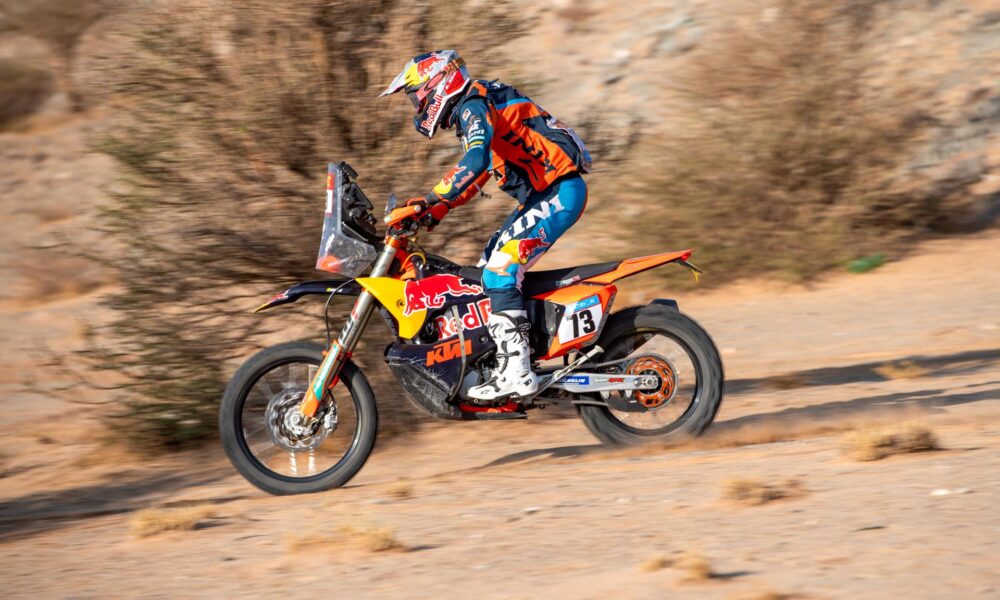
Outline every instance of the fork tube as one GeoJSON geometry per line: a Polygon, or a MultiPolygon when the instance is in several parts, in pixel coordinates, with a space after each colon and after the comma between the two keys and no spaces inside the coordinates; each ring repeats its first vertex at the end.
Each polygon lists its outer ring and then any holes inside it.
{"type": "MultiPolygon", "coordinates": [[[[362,290],[337,340],[332,343],[312,382],[300,406],[301,413],[309,419],[315,415],[325,390],[335,385],[341,368],[346,360],[352,355],[366,327],[374,308],[374,297],[366,290],[362,290]]],[[[370,277],[381,277],[387,273],[397,252],[396,244],[386,243],[370,273],[370,277]]]]}

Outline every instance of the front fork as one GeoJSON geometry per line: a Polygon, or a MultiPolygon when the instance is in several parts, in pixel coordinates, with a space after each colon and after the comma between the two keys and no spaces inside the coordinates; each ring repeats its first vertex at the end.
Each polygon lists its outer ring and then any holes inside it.
{"type": "MultiPolygon", "coordinates": [[[[375,305],[375,298],[366,290],[362,290],[337,340],[332,342],[299,407],[302,415],[308,419],[314,418],[319,407],[325,391],[337,383],[340,371],[344,363],[352,354],[365,330],[375,305]]],[[[370,277],[380,277],[387,274],[399,247],[403,241],[390,236],[371,270],[370,277]]]]}

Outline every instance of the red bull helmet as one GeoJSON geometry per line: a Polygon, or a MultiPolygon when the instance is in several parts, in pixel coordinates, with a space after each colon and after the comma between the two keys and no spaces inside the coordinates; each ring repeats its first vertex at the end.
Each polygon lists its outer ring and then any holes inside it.
{"type": "Polygon", "coordinates": [[[430,139],[441,125],[447,127],[447,119],[455,103],[471,82],[464,60],[453,50],[439,50],[417,56],[409,61],[388,87],[381,93],[380,97],[393,94],[401,90],[406,93],[417,113],[413,120],[415,129],[430,139]]]}

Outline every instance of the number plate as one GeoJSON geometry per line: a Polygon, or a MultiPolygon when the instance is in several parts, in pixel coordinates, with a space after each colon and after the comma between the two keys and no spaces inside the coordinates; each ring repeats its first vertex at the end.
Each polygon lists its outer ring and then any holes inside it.
{"type": "Polygon", "coordinates": [[[558,341],[563,344],[582,338],[594,333],[601,322],[603,314],[603,307],[598,296],[594,295],[567,306],[566,313],[560,322],[557,334],[558,341]]]}

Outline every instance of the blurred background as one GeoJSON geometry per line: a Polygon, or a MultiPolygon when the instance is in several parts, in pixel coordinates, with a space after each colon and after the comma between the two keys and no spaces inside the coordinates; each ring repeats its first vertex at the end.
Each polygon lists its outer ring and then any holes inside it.
{"type": "MultiPolygon", "coordinates": [[[[710,597],[835,597],[847,591],[880,598],[917,576],[931,598],[957,580],[962,595],[996,596],[998,573],[967,552],[996,550],[996,483],[978,477],[998,465],[996,372],[1000,362],[1000,275],[1000,5],[984,0],[821,0],[447,1],[0,0],[0,386],[4,439],[0,448],[0,571],[16,594],[107,596],[122,574],[139,573],[154,554],[176,562],[177,573],[159,572],[128,593],[139,595],[325,590],[361,595],[441,596],[459,580],[488,596],[650,597],[664,590],[710,597]],[[594,156],[588,212],[544,259],[541,269],[689,248],[707,274],[697,287],[682,269],[657,271],[624,283],[617,307],[670,296],[714,334],[731,383],[714,439],[645,459],[599,452],[570,413],[499,427],[430,423],[410,407],[380,361],[387,333],[376,326],[357,358],[375,385],[384,421],[379,452],[353,488],[326,494],[318,505],[376,537],[392,529],[407,551],[392,557],[307,535],[311,500],[262,499],[224,463],[215,434],[217,401],[240,360],[270,342],[322,337],[321,305],[304,302],[260,316],[249,310],[292,282],[315,278],[326,162],[346,160],[379,211],[389,193],[423,195],[461,154],[449,131],[428,142],[412,129],[410,105],[399,97],[375,98],[411,56],[444,47],[459,50],[474,77],[511,83],[580,133],[594,156]],[[941,440],[932,465],[899,459],[880,474],[861,470],[839,454],[839,437],[902,421],[919,422],[941,440]],[[766,514],[724,504],[725,527],[703,505],[741,494],[727,472],[760,471],[766,514]],[[185,530],[139,544],[134,512],[196,507],[185,530]],[[851,518],[864,506],[874,511],[853,529],[875,528],[867,541],[826,530],[839,551],[800,533],[851,518]],[[528,569],[518,588],[502,575],[500,555],[551,559],[528,569]],[[47,582],[23,562],[43,557],[68,566],[68,579],[47,582]],[[596,495],[529,530],[523,522],[556,510],[566,495],[596,495]],[[788,545],[765,549],[751,531],[769,522],[788,545]],[[471,557],[474,572],[419,565],[471,557]],[[622,567],[610,573],[598,547],[616,547],[622,567]],[[946,496],[968,504],[945,511],[925,504],[946,496]],[[635,493],[628,471],[645,472],[646,492],[635,493]],[[973,514],[988,522],[955,542],[973,514]],[[674,522],[665,509],[702,511],[674,522]],[[336,582],[314,575],[332,561],[336,582]],[[24,553],[39,538],[50,541],[38,555],[24,553]],[[192,591],[183,578],[210,582],[192,591]],[[278,579],[306,585],[285,591],[278,579]],[[872,542],[887,527],[897,536],[872,542]]],[[[491,198],[477,198],[422,240],[432,250],[469,263],[514,203],[490,184],[491,198]]]]}

